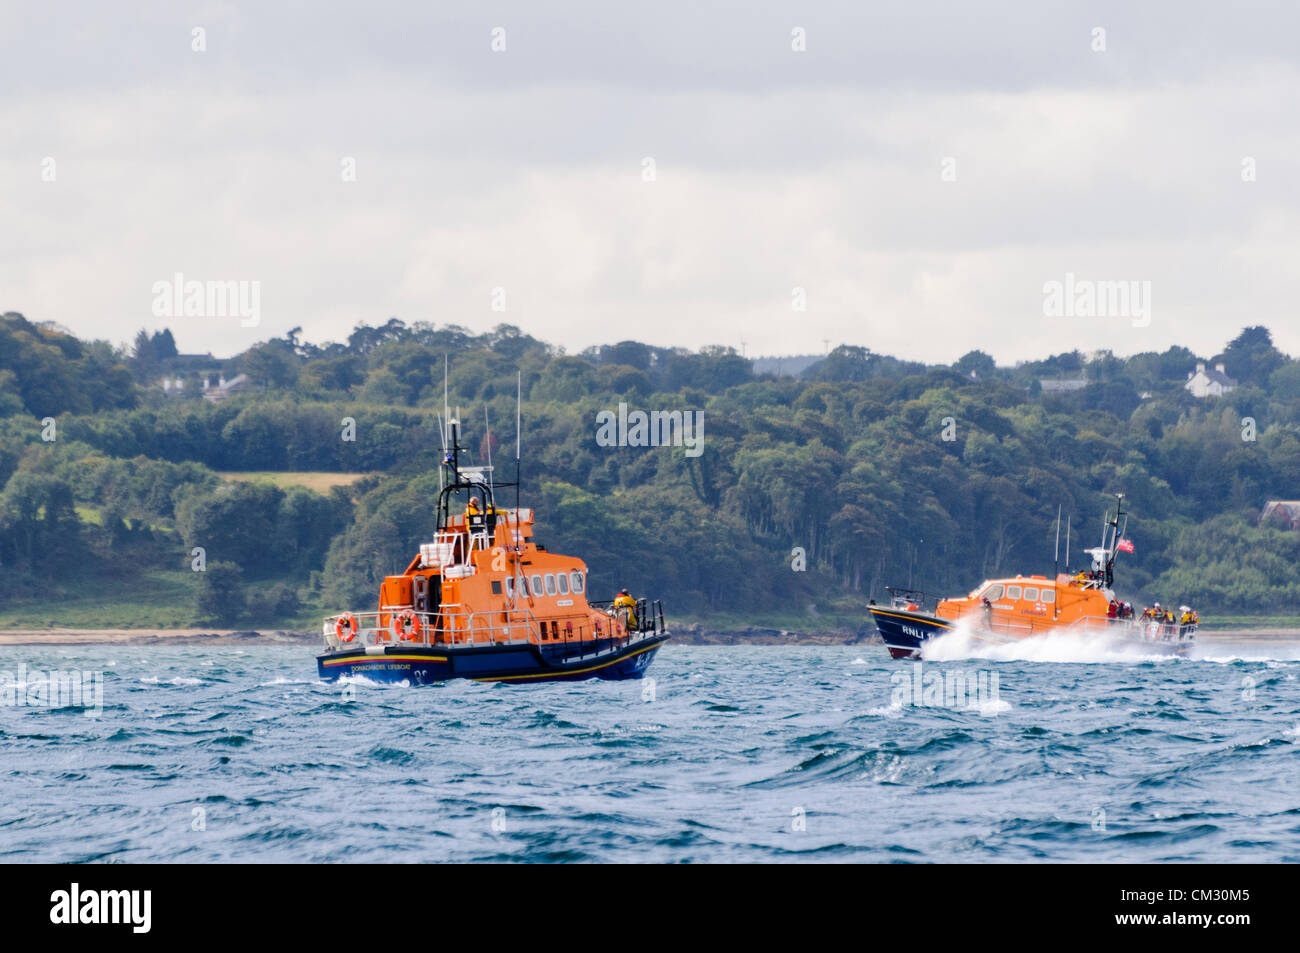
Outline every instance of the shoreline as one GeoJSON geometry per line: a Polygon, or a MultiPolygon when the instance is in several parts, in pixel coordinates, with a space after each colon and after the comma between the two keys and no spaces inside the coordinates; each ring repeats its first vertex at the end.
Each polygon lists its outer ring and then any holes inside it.
{"type": "MultiPolygon", "coordinates": [[[[314,630],[188,628],[178,629],[16,628],[0,631],[0,646],[149,645],[313,645],[319,643],[320,635],[314,630]]],[[[715,630],[693,623],[671,632],[673,642],[683,645],[825,646],[834,645],[883,645],[876,631],[827,630],[810,632],[756,627],[728,630],[715,630]]],[[[1262,628],[1250,629],[1202,630],[1197,639],[1202,643],[1259,643],[1300,642],[1300,629],[1262,628]]]]}
{"type": "MultiPolygon", "coordinates": [[[[6,646],[147,645],[317,645],[321,638],[319,632],[298,630],[155,629],[28,628],[0,630],[0,649],[6,646]]],[[[686,627],[671,634],[677,644],[702,645],[798,645],[883,644],[876,633],[824,632],[799,632],[771,629],[717,630],[686,627]]]]}
{"type": "Polygon", "coordinates": [[[165,645],[188,644],[217,645],[246,645],[253,644],[274,645],[307,644],[320,639],[319,633],[306,631],[191,628],[193,629],[141,629],[29,628],[23,629],[0,630],[0,646],[73,645],[165,645]]]}

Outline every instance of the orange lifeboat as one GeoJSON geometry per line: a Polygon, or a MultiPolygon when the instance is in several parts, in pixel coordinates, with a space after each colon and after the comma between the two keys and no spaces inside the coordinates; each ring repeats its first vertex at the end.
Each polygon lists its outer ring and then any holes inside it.
{"type": "Polygon", "coordinates": [[[462,465],[458,422],[449,420],[443,487],[436,504],[435,538],[421,545],[404,572],[384,578],[374,612],[345,612],[324,622],[325,651],[317,658],[319,675],[328,681],[357,674],[376,681],[421,684],[453,678],[521,682],[530,681],[640,678],[668,636],[660,601],[623,595],[618,602],[589,599],[587,566],[581,558],[550,552],[534,538],[534,513],[529,507],[499,508],[494,494],[506,484],[494,482],[491,466],[462,465]]]}
{"type": "Polygon", "coordinates": [[[939,599],[931,612],[921,608],[926,596],[918,590],[888,588],[892,604],[867,606],[880,635],[894,658],[918,658],[926,641],[960,628],[978,640],[1000,644],[1064,631],[1099,630],[1119,642],[1135,643],[1161,654],[1186,655],[1194,643],[1200,617],[1185,605],[1175,614],[1162,609],[1157,617],[1152,610],[1137,614],[1130,603],[1118,599],[1113,588],[1115,559],[1119,552],[1133,553],[1133,544],[1122,535],[1123,495],[1118,493],[1114,517],[1108,516],[1101,547],[1085,551],[1091,559],[1090,568],[1074,572],[986,579],[967,596],[939,599]]]}

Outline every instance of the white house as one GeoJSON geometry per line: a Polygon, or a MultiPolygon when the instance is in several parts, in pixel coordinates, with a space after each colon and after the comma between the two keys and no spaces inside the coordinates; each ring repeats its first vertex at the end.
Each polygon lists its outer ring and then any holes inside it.
{"type": "Polygon", "coordinates": [[[1039,383],[1043,392],[1065,392],[1079,390],[1087,387],[1089,382],[1086,378],[1082,376],[1078,378],[1052,379],[1040,379],[1039,383]]]}
{"type": "Polygon", "coordinates": [[[205,381],[203,388],[203,398],[211,402],[219,402],[227,397],[245,390],[249,384],[249,380],[246,375],[241,373],[227,382],[223,375],[218,377],[218,383],[214,386],[205,381]]]}
{"type": "Polygon", "coordinates": [[[1260,524],[1271,522],[1277,523],[1289,529],[1300,529],[1300,501],[1274,501],[1268,501],[1260,517],[1260,524]]]}
{"type": "Polygon", "coordinates": [[[1208,370],[1203,362],[1198,362],[1194,372],[1189,372],[1185,388],[1197,398],[1214,397],[1220,396],[1235,389],[1236,382],[1226,375],[1223,363],[1216,363],[1214,370],[1208,370]]]}

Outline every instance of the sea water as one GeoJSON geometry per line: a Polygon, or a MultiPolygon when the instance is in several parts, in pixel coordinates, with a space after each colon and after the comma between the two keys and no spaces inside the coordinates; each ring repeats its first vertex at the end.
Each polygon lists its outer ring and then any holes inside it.
{"type": "Polygon", "coordinates": [[[892,661],[878,644],[810,648],[666,646],[644,680],[517,686],[456,682],[430,687],[319,683],[308,647],[12,647],[0,650],[0,670],[102,672],[102,711],[77,703],[0,705],[0,858],[9,861],[141,862],[376,861],[913,861],[918,862],[1115,861],[1300,861],[1300,647],[1236,649],[1203,641],[1196,659],[1112,655],[1086,644],[1049,653],[987,657],[958,644],[919,663],[892,661]]]}

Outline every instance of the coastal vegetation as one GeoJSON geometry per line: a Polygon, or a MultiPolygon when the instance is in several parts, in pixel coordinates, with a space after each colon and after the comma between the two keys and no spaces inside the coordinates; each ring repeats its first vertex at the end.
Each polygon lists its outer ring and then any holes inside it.
{"type": "MultiPolygon", "coordinates": [[[[1099,539],[1107,493],[1126,493],[1136,553],[1119,557],[1119,587],[1135,599],[1194,604],[1204,617],[1287,617],[1300,611],[1300,530],[1260,518],[1267,501],[1300,498],[1300,363],[1278,350],[1264,327],[1245,328],[1219,354],[1199,356],[1182,347],[1131,355],[1064,353],[1008,368],[975,351],[950,365],[927,365],[842,346],[787,377],[761,372],[731,348],[673,349],[628,341],[573,354],[505,325],[482,335],[451,325],[359,325],[346,341],[316,345],[294,331],[226,359],[178,353],[184,330],[140,334],[130,347],[92,341],[10,312],[0,325],[0,624],[307,626],[323,610],[370,605],[382,574],[400,571],[431,532],[439,478],[444,354],[450,358],[449,404],[460,408],[474,463],[492,462],[504,483],[514,479],[516,373],[523,398],[522,504],[537,510],[539,540],[586,559],[596,595],[623,587],[662,598],[675,616],[784,627],[862,624],[861,606],[890,585],[913,585],[938,593],[965,592],[990,574],[1051,570],[1058,505],[1072,519],[1072,564],[1099,539]],[[598,413],[636,410],[702,414],[703,444],[604,446],[596,439],[598,413]],[[1198,399],[1184,387],[1198,362],[1223,365],[1234,390],[1198,399]],[[243,385],[204,399],[207,371],[243,385]]],[[[502,489],[499,503],[514,505],[514,489],[502,489]]]]}

